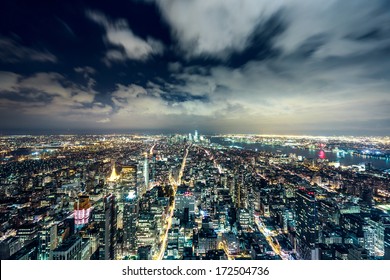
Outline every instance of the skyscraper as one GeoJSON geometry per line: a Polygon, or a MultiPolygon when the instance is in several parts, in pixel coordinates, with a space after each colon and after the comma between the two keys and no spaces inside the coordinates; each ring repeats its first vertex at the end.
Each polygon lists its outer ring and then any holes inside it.
{"type": "Polygon", "coordinates": [[[144,177],[145,187],[147,191],[149,188],[149,166],[147,154],[145,154],[144,165],[144,177]]]}
{"type": "Polygon", "coordinates": [[[121,202],[123,214],[123,236],[124,254],[136,254],[136,228],[138,216],[138,202],[137,179],[137,166],[135,163],[131,163],[122,167],[121,176],[121,180],[120,182],[122,186],[121,202]]]}
{"type": "Polygon", "coordinates": [[[137,242],[136,233],[137,229],[138,211],[138,199],[134,191],[131,191],[125,199],[124,203],[123,216],[123,237],[124,249],[128,252],[126,253],[135,254],[137,250],[137,242]]]}
{"type": "Polygon", "coordinates": [[[94,219],[97,223],[99,232],[99,259],[104,260],[112,260],[116,258],[116,250],[117,238],[116,234],[117,226],[117,210],[116,199],[114,195],[110,194],[103,198],[103,200],[96,210],[96,212],[94,215],[94,219]]]}
{"type": "Polygon", "coordinates": [[[295,216],[296,223],[297,241],[297,250],[303,259],[311,259],[314,257],[312,255],[314,251],[319,239],[317,222],[318,218],[317,213],[317,202],[314,191],[303,189],[299,189],[296,193],[295,216]]]}

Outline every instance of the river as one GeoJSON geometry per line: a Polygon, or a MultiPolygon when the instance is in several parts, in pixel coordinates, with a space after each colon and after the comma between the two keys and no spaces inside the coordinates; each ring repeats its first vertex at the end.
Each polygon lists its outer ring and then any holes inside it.
{"type": "Polygon", "coordinates": [[[388,158],[386,159],[377,158],[346,153],[341,157],[338,156],[337,153],[330,151],[303,149],[289,146],[273,145],[265,145],[261,143],[245,143],[237,142],[233,143],[225,140],[221,137],[211,137],[211,143],[219,144],[226,146],[232,146],[232,145],[246,149],[261,151],[288,155],[292,153],[305,158],[318,158],[327,159],[331,162],[338,162],[342,165],[346,166],[357,165],[367,163],[371,163],[373,168],[385,170],[390,168],[390,161],[388,158]]]}

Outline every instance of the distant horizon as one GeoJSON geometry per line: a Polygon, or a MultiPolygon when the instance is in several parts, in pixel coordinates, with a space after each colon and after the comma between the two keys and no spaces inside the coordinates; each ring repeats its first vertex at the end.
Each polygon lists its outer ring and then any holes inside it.
{"type": "MultiPolygon", "coordinates": [[[[162,135],[166,136],[171,135],[188,135],[189,133],[193,134],[194,130],[171,132],[158,132],[144,131],[122,132],[50,132],[41,132],[43,133],[35,132],[30,132],[4,133],[0,131],[0,137],[7,136],[98,136],[100,135],[105,136],[126,135],[153,136],[162,135]]],[[[213,133],[207,132],[202,133],[202,131],[198,130],[199,135],[209,136],[213,137],[224,136],[245,136],[282,137],[354,137],[359,138],[363,137],[378,138],[385,138],[390,137],[390,135],[369,135],[335,134],[296,134],[292,133],[288,134],[274,133],[232,133],[234,132],[220,133],[215,132],[213,133]]]]}

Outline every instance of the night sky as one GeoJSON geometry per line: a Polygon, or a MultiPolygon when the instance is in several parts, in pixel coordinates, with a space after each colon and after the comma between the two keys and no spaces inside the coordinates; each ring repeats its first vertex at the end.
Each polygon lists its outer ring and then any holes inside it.
{"type": "Polygon", "coordinates": [[[5,0],[0,5],[0,134],[21,133],[127,133],[193,132],[196,128],[201,134],[218,133],[296,134],[329,135],[390,135],[390,1],[386,0],[291,0],[287,1],[273,0],[203,0],[196,1],[188,0],[115,0],[105,1],[5,0]]]}

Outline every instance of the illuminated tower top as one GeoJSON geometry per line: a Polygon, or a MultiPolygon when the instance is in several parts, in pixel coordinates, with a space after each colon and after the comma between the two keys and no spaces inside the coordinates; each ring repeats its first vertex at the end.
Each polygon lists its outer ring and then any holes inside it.
{"type": "Polygon", "coordinates": [[[110,177],[109,176],[108,181],[113,182],[117,181],[119,179],[119,175],[117,175],[115,167],[115,162],[112,167],[112,171],[110,177]]]}

